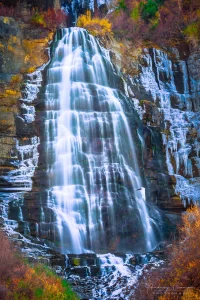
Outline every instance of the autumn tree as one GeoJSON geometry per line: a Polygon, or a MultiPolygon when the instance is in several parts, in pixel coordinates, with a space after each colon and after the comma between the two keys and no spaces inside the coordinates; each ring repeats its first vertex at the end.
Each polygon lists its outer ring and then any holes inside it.
{"type": "Polygon", "coordinates": [[[181,43],[186,42],[194,46],[198,45],[200,41],[200,1],[192,0],[146,0],[142,1],[136,0],[119,0],[114,11],[107,16],[112,24],[113,31],[115,36],[122,39],[125,35],[127,39],[134,41],[132,43],[141,45],[141,40],[144,45],[156,44],[162,47],[175,46],[181,43]]]}
{"type": "Polygon", "coordinates": [[[103,18],[96,17],[92,18],[92,16],[91,11],[88,10],[85,15],[80,15],[77,21],[77,26],[83,28],[87,29],[91,35],[98,36],[112,35],[112,28],[111,30],[112,24],[107,19],[103,18]]]}
{"type": "Polygon", "coordinates": [[[182,226],[179,227],[179,233],[180,239],[173,245],[169,248],[168,259],[162,266],[149,272],[147,276],[143,275],[146,278],[141,279],[135,292],[136,299],[141,300],[148,296],[148,300],[154,299],[156,292],[160,293],[160,300],[175,300],[177,296],[176,291],[181,295],[180,299],[185,300],[189,297],[192,299],[200,299],[200,253],[199,249],[200,241],[200,207],[195,206],[182,215],[182,226]]]}
{"type": "Polygon", "coordinates": [[[30,299],[34,300],[38,299],[49,300],[47,299],[62,300],[77,300],[78,298],[72,290],[67,282],[58,277],[53,270],[41,264],[36,264],[32,266],[25,262],[22,256],[15,248],[12,242],[6,237],[5,233],[0,231],[0,300],[17,300],[30,299]]]}

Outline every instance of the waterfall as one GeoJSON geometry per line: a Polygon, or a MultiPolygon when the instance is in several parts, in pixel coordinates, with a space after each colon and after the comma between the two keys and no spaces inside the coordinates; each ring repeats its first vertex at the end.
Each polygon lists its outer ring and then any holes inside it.
{"type": "Polygon", "coordinates": [[[86,30],[78,28],[61,29],[57,34],[51,61],[47,73],[47,82],[45,94],[46,115],[45,124],[45,149],[47,164],[47,174],[49,187],[48,192],[48,205],[54,210],[56,218],[54,224],[58,232],[60,247],[63,253],[82,253],[93,250],[99,253],[111,251],[150,251],[156,246],[155,221],[150,218],[146,202],[144,185],[141,178],[131,129],[123,108],[126,98],[117,88],[119,83],[119,77],[115,73],[107,51],[100,46],[93,36],[89,35],[86,30]]]}

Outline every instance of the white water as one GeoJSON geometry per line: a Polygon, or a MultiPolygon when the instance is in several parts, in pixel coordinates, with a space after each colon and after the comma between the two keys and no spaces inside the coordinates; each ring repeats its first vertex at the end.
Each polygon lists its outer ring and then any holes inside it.
{"type": "MultiPolygon", "coordinates": [[[[46,118],[45,125],[46,147],[48,162],[49,193],[50,201],[56,214],[62,252],[82,253],[89,250],[100,251],[107,251],[111,246],[111,242],[117,244],[116,249],[126,248],[127,240],[123,247],[124,236],[128,232],[136,230],[132,218],[136,218],[143,252],[151,250],[156,246],[156,240],[152,226],[153,222],[150,218],[145,201],[145,190],[142,186],[133,139],[130,127],[121,105],[125,98],[116,88],[116,83],[119,79],[115,74],[107,51],[99,46],[96,40],[84,30],[79,28],[62,29],[61,38],[57,37],[55,51],[48,70],[46,92],[46,118]]],[[[128,240],[130,250],[134,251],[134,237],[128,240]]]]}
{"type": "Polygon", "coordinates": [[[111,299],[122,300],[135,299],[134,289],[137,285],[139,277],[141,277],[143,272],[145,275],[145,264],[151,263],[152,269],[162,264],[163,261],[150,256],[148,257],[145,255],[140,255],[139,259],[139,263],[131,264],[131,259],[134,258],[132,255],[126,255],[126,257],[118,257],[112,254],[108,253],[108,254],[98,256],[100,260],[101,270],[101,280],[99,285],[97,285],[93,291],[93,299],[103,299],[107,300],[111,299]]]}
{"type": "Polygon", "coordinates": [[[76,18],[78,8],[85,9],[83,10],[91,9],[89,10],[94,11],[96,6],[99,8],[100,6],[104,5],[109,9],[111,9],[113,7],[117,7],[117,5],[114,1],[108,0],[97,0],[96,2],[93,0],[84,1],[80,0],[73,0],[70,2],[64,0],[63,2],[62,0],[62,7],[68,14],[70,11],[71,10],[74,16],[75,14],[76,18]]]}

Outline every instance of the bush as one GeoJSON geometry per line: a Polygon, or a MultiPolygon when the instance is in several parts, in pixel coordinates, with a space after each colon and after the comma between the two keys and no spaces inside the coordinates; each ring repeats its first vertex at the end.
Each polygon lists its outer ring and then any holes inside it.
{"type": "Polygon", "coordinates": [[[44,27],[46,27],[46,23],[44,17],[44,13],[37,11],[36,11],[31,20],[32,24],[38,25],[44,27]]]}
{"type": "Polygon", "coordinates": [[[141,1],[137,0],[119,0],[118,5],[114,11],[108,15],[109,19],[112,24],[112,30],[117,37],[123,39],[126,35],[126,38],[131,40],[135,43],[141,45],[142,41],[143,46],[148,46],[157,44],[158,45],[165,48],[171,46],[175,46],[183,42],[187,42],[196,45],[200,40],[200,1],[192,0],[145,0],[141,1]],[[138,43],[138,38],[141,42],[138,43]]]}
{"type": "Polygon", "coordinates": [[[126,6],[125,0],[120,0],[118,4],[117,10],[126,10],[127,8],[127,4],[126,6]]]}
{"type": "Polygon", "coordinates": [[[186,40],[190,43],[195,46],[197,46],[198,43],[200,39],[200,24],[199,22],[195,22],[195,23],[190,24],[183,30],[185,31],[183,31],[186,37],[186,40]]]}
{"type": "Polygon", "coordinates": [[[48,300],[52,299],[57,300],[76,300],[78,299],[70,287],[68,283],[57,276],[54,271],[43,265],[39,264],[32,267],[25,263],[22,258],[20,254],[14,249],[12,244],[5,236],[1,231],[0,234],[0,300],[24,300],[28,299],[35,300],[37,299],[48,300]]]}
{"type": "Polygon", "coordinates": [[[14,9],[12,6],[4,6],[1,2],[0,4],[0,16],[11,17],[15,16],[14,15],[15,10],[14,9]]]}
{"type": "Polygon", "coordinates": [[[15,295],[15,299],[21,300],[23,295],[25,297],[30,297],[24,299],[43,299],[48,300],[52,299],[57,300],[76,300],[78,299],[71,289],[68,283],[63,280],[56,275],[53,271],[46,266],[39,264],[32,268],[29,267],[26,272],[24,278],[19,278],[15,279],[14,284],[12,282],[12,286],[14,286],[14,289],[9,296],[15,295]]]}
{"type": "Polygon", "coordinates": [[[194,207],[186,211],[188,212],[182,216],[182,225],[179,229],[179,233],[180,239],[169,249],[168,258],[168,263],[166,263],[158,269],[150,271],[148,275],[140,281],[135,293],[135,299],[141,300],[142,299],[155,299],[155,291],[161,291],[164,295],[158,299],[167,300],[175,300],[174,295],[177,296],[178,292],[182,294],[182,296],[178,298],[183,300],[190,299],[200,299],[200,254],[199,250],[200,240],[200,207],[194,207]]]}
{"type": "Polygon", "coordinates": [[[54,30],[59,26],[66,23],[67,19],[67,15],[66,14],[63,10],[59,9],[50,8],[46,11],[40,10],[34,8],[32,9],[30,8],[26,10],[25,15],[23,10],[19,11],[20,10],[16,10],[11,6],[4,6],[4,5],[0,3],[0,16],[11,17],[16,18],[20,18],[27,23],[30,22],[34,25],[41,26],[42,28],[46,28],[50,30],[54,30]]]}
{"type": "Polygon", "coordinates": [[[136,7],[134,7],[131,13],[131,18],[135,21],[139,21],[140,17],[140,9],[138,4],[136,7]]]}
{"type": "Polygon", "coordinates": [[[158,6],[156,2],[152,0],[148,0],[147,3],[143,4],[143,6],[142,10],[141,15],[144,20],[147,20],[155,16],[158,10],[158,6]]]}
{"type": "Polygon", "coordinates": [[[10,241],[6,238],[4,233],[2,232],[0,232],[0,246],[1,244],[0,251],[0,280],[3,281],[7,280],[8,279],[12,276],[21,272],[24,273],[24,269],[22,265],[22,258],[21,260],[18,254],[13,248],[13,246],[10,241]],[[20,270],[21,267],[21,271],[20,270]]]}
{"type": "Polygon", "coordinates": [[[48,9],[48,11],[46,12],[44,12],[44,18],[46,25],[47,28],[50,29],[51,29],[53,25],[53,27],[57,27],[61,25],[66,23],[67,17],[67,15],[62,11],[64,10],[58,9],[48,9]]]}
{"type": "Polygon", "coordinates": [[[55,30],[55,28],[65,23],[67,18],[67,15],[60,9],[56,9],[58,10],[51,8],[53,9],[48,9],[48,11],[35,11],[35,12],[31,20],[32,24],[42,26],[40,27],[46,28],[50,30],[55,30]]]}
{"type": "Polygon", "coordinates": [[[89,32],[91,34],[95,36],[101,36],[112,35],[111,24],[107,19],[103,18],[101,19],[97,17],[92,18],[91,16],[91,12],[89,11],[87,11],[85,15],[80,15],[77,21],[77,26],[83,28],[87,29],[89,32]]]}

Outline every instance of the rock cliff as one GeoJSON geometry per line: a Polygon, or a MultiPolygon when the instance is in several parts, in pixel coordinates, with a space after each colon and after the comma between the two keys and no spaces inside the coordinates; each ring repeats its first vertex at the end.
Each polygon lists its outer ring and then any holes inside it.
{"type": "Polygon", "coordinates": [[[42,78],[36,75],[40,72],[34,73],[36,69],[49,61],[48,53],[49,43],[52,38],[53,33],[45,29],[38,28],[23,22],[22,20],[5,17],[0,17],[0,59],[1,63],[0,72],[0,128],[1,132],[0,139],[0,195],[1,225],[10,232],[10,236],[16,241],[17,245],[22,246],[27,245],[20,235],[12,232],[16,229],[20,232],[20,223],[22,220],[22,212],[21,208],[24,192],[31,189],[34,169],[37,163],[37,157],[38,138],[34,128],[34,108],[31,103],[38,91],[38,87],[42,78]],[[33,73],[33,75],[28,76],[27,73],[33,73]]]}
{"type": "Polygon", "coordinates": [[[26,74],[34,71],[38,67],[48,61],[48,54],[46,48],[49,47],[48,43],[52,36],[48,31],[36,28],[32,28],[28,25],[10,18],[4,17],[0,17],[0,35],[1,39],[0,44],[0,58],[1,62],[0,77],[1,96],[0,107],[0,127],[1,131],[0,144],[1,186],[2,188],[10,185],[6,181],[5,173],[9,170],[15,170],[17,167],[15,162],[20,154],[15,152],[16,138],[22,138],[17,140],[20,145],[25,140],[29,139],[29,136],[24,136],[21,129],[17,127],[20,112],[23,108],[22,94],[21,92],[27,79],[26,74]]]}
{"type": "Polygon", "coordinates": [[[146,48],[139,51],[129,44],[124,47],[115,42],[112,42],[111,51],[113,61],[117,66],[124,80],[127,94],[132,100],[133,105],[138,112],[143,123],[143,133],[145,141],[143,148],[144,171],[147,177],[150,194],[150,198],[157,203],[157,205],[164,209],[173,211],[187,206],[198,201],[200,192],[199,163],[199,112],[200,94],[199,90],[200,78],[199,68],[200,58],[200,50],[197,48],[190,49],[187,45],[182,45],[176,48],[166,50],[162,50],[154,48],[146,48]]]}

